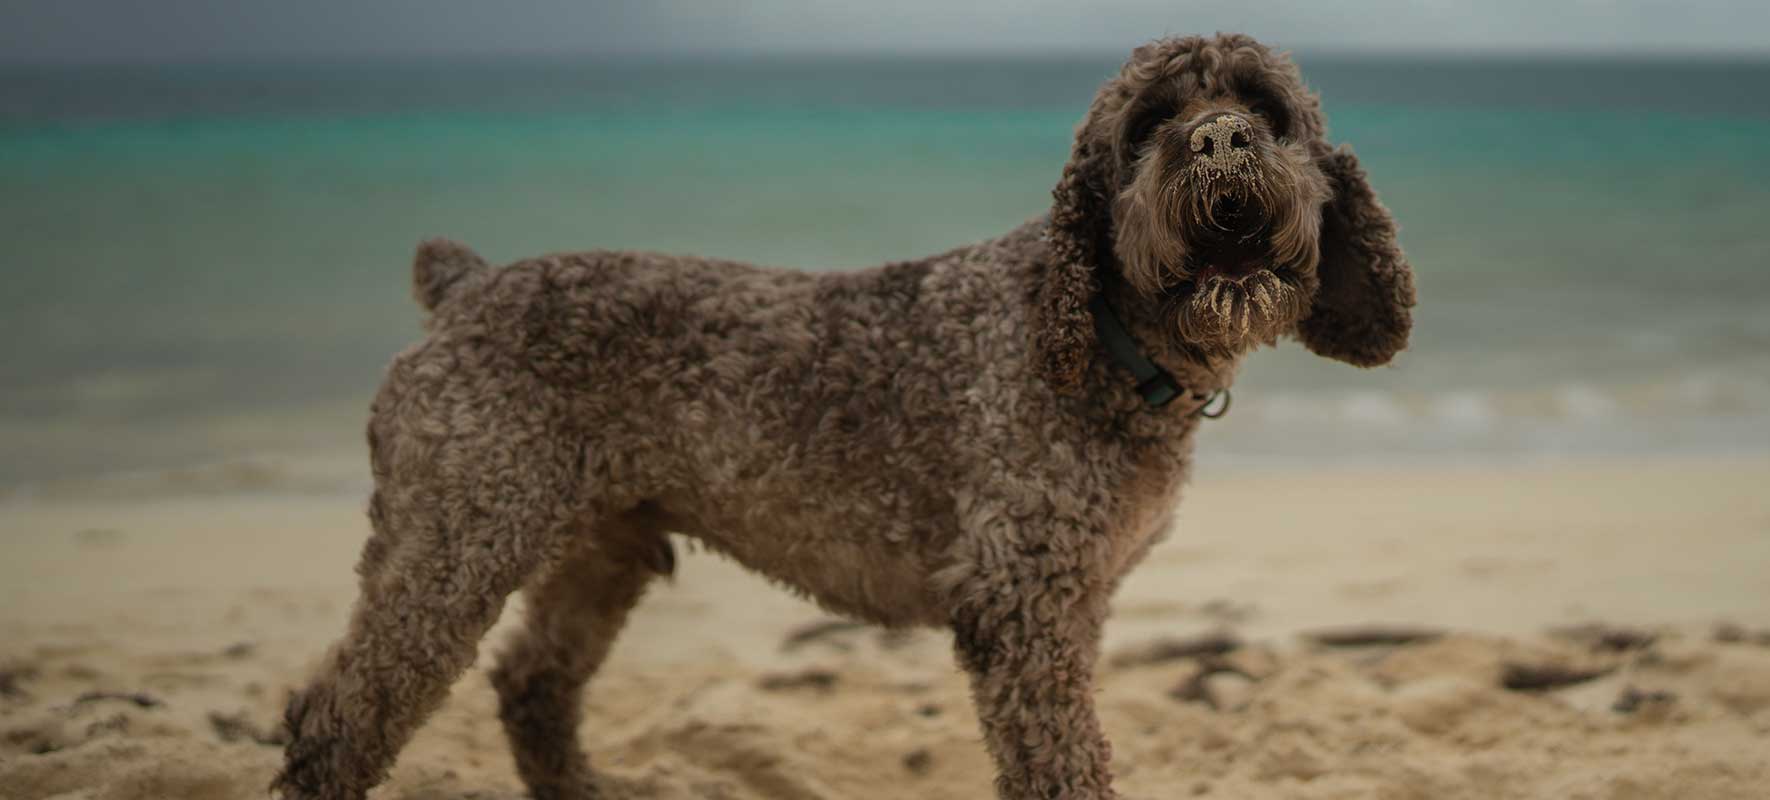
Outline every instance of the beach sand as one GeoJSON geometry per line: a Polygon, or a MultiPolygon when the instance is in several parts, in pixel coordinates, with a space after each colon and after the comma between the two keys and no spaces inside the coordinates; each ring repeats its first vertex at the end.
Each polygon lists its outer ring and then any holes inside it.
{"type": "MultiPolygon", "coordinates": [[[[1115,604],[1097,696],[1126,798],[1763,798],[1770,790],[1770,459],[1668,459],[1506,466],[1317,468],[1204,474],[1188,488],[1177,528],[1128,581],[1115,604]],[[1240,644],[1218,657],[1187,657],[1159,651],[1218,632],[1240,644]],[[1323,631],[1386,636],[1392,643],[1327,645],[1310,637],[1323,631]]],[[[360,492],[291,491],[273,486],[202,492],[187,486],[108,494],[55,493],[0,501],[0,798],[259,798],[277,766],[280,704],[341,630],[354,595],[351,567],[365,533],[360,492]]],[[[991,771],[945,634],[848,627],[712,555],[688,553],[674,582],[652,590],[591,692],[584,735],[612,798],[802,799],[991,797],[991,771]]],[[[378,798],[511,800],[525,796],[510,763],[485,675],[476,667],[407,749],[378,798]]],[[[507,630],[495,630],[480,658],[481,669],[507,630]]]]}

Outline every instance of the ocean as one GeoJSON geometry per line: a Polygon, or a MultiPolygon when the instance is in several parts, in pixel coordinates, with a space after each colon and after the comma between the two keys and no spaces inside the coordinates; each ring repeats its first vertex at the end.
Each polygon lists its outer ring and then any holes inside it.
{"type": "MultiPolygon", "coordinates": [[[[421,334],[408,290],[410,251],[421,237],[447,234],[498,261],[575,248],[640,248],[716,255],[806,269],[847,269],[935,252],[1002,232],[1046,208],[1075,124],[1119,57],[599,59],[71,68],[0,67],[0,488],[33,487],[112,474],[201,475],[204,465],[266,463],[357,451],[369,398],[389,357],[421,334]]],[[[1421,290],[1413,346],[1393,366],[1368,372],[1314,358],[1292,342],[1249,360],[1230,415],[1201,433],[1201,459],[1221,464],[1547,458],[1655,454],[1770,453],[1770,61],[1311,56],[1298,58],[1325,105],[1334,141],[1352,142],[1399,223],[1421,290]]],[[[231,480],[278,480],[270,469],[227,472],[231,480]]]]}

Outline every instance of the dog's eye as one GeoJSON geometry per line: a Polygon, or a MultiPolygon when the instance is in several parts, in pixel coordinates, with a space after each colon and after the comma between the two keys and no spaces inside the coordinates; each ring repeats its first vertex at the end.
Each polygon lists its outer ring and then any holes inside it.
{"type": "Polygon", "coordinates": [[[1280,104],[1268,98],[1261,98],[1253,101],[1250,105],[1250,111],[1265,120],[1274,138],[1283,138],[1289,135],[1289,119],[1280,104]]]}
{"type": "Polygon", "coordinates": [[[1151,109],[1142,112],[1135,116],[1127,128],[1127,143],[1134,149],[1145,143],[1158,127],[1169,118],[1169,114],[1160,109],[1151,109]]]}

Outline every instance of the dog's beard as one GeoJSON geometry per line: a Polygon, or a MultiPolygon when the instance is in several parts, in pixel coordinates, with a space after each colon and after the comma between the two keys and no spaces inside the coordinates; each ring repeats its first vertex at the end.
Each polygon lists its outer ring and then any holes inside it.
{"type": "Polygon", "coordinates": [[[1197,347],[1237,350],[1260,343],[1269,343],[1300,319],[1304,311],[1306,294],[1292,272],[1261,269],[1242,277],[1215,275],[1201,280],[1189,292],[1177,297],[1171,305],[1172,328],[1181,342],[1197,347]]]}

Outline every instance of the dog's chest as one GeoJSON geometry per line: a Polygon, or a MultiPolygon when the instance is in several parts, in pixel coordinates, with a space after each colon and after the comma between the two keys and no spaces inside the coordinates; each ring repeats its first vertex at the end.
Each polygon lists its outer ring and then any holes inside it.
{"type": "Polygon", "coordinates": [[[1173,522],[1184,474],[1184,463],[1178,456],[1150,458],[1129,474],[1116,493],[1117,502],[1107,571],[1115,577],[1121,577],[1142,560],[1149,550],[1167,534],[1173,522]]]}

